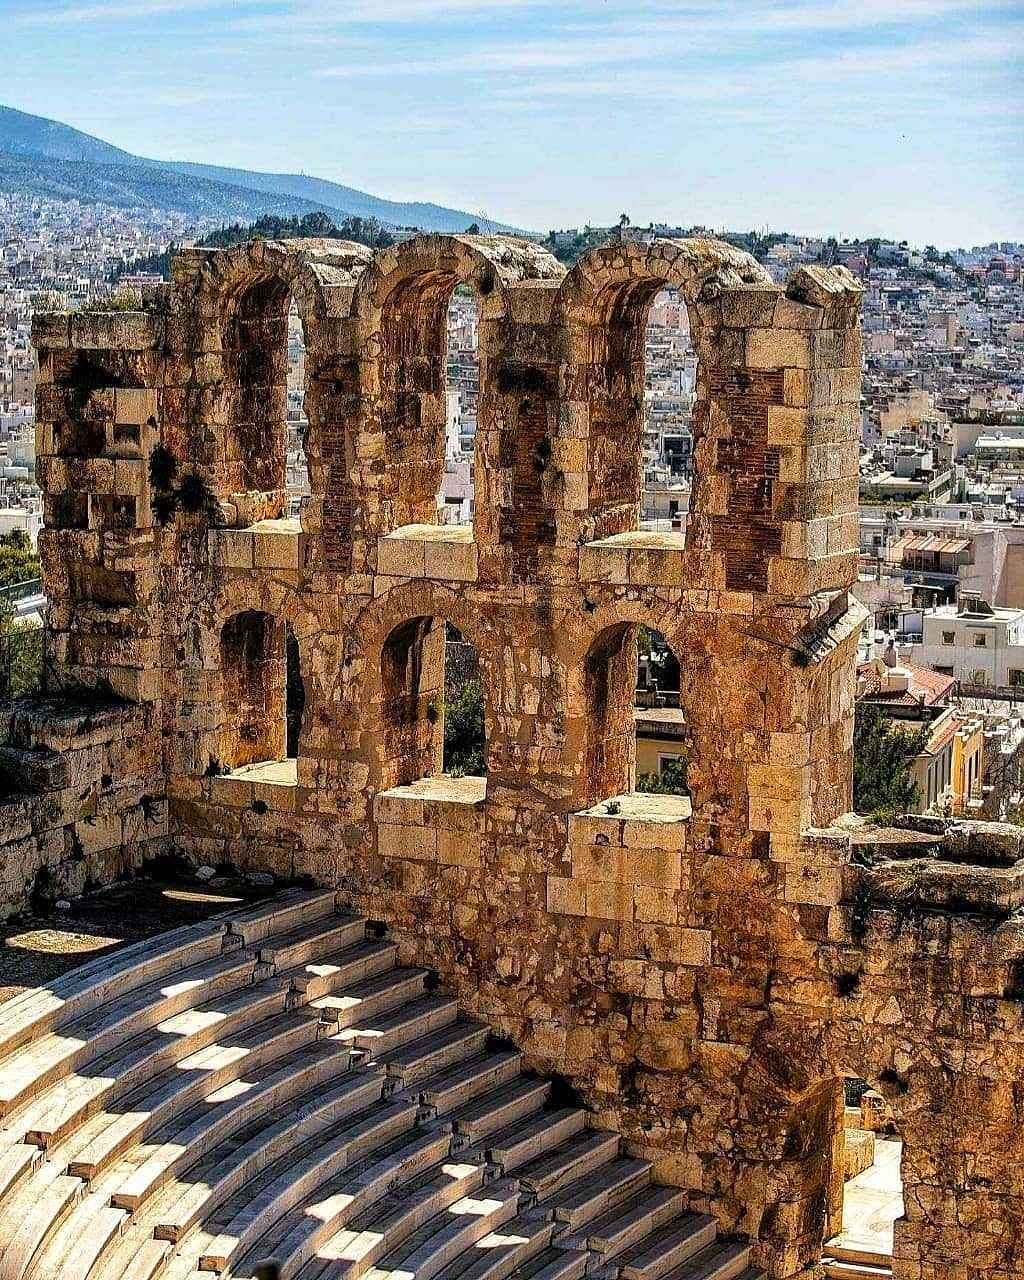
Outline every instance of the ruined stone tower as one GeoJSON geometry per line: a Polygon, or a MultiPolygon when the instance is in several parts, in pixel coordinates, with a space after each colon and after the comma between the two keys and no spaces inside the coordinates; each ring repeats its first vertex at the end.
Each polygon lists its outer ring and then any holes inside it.
{"type": "Polygon", "coordinates": [[[870,1079],[892,1102],[904,1144],[905,1218],[896,1225],[897,1280],[1020,1280],[1024,1275],[1024,921],[1020,833],[963,828],[910,864],[858,845],[835,822],[850,808],[855,645],[864,614],[848,592],[858,570],[859,286],[844,269],[799,269],[780,290],[751,257],[710,239],[614,245],[589,253],[568,273],[537,245],[505,237],[421,236],[376,254],[352,243],[297,241],[178,253],[171,284],[146,312],[37,317],[39,469],[46,505],[41,547],[50,606],[47,645],[50,703],[12,718],[13,747],[61,749],[74,773],[42,780],[64,802],[27,808],[7,851],[7,901],[15,904],[41,862],[73,890],[163,851],[314,879],[393,931],[407,959],[436,968],[473,1014],[522,1047],[535,1067],[567,1077],[599,1118],[724,1226],[745,1233],[773,1278],[810,1274],[837,1202],[844,1074],[870,1079]],[[698,360],[693,493],[687,535],[641,532],[644,331],[649,302],[666,285],[684,297],[698,360]],[[636,634],[640,624],[658,628],[680,662],[691,797],[650,798],[631,793],[636,634]],[[474,527],[438,526],[436,500],[444,459],[446,310],[456,285],[473,286],[482,307],[474,527]],[[453,624],[478,650],[488,729],[486,780],[441,777],[439,705],[445,624],[453,624]],[[305,326],[310,500],[299,521],[285,518],[284,347],[292,299],[305,326]],[[296,637],[306,701],[296,753],[289,758],[284,729],[285,633],[296,637]],[[58,710],[83,686],[96,695],[90,713],[58,710]]]}

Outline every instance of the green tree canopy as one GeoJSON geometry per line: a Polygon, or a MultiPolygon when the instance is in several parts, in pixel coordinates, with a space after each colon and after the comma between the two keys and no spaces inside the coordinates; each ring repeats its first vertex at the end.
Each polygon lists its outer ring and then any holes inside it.
{"type": "Polygon", "coordinates": [[[896,724],[879,707],[862,703],[857,706],[854,735],[854,805],[856,812],[884,821],[914,809],[920,800],[919,789],[912,776],[912,762],[925,748],[929,735],[928,727],[912,728],[896,724]]]}
{"type": "Polygon", "coordinates": [[[38,556],[33,552],[27,534],[22,530],[15,530],[8,534],[0,536],[0,589],[39,577],[40,573],[40,564],[38,556]]]}
{"type": "Polygon", "coordinates": [[[644,793],[670,795],[689,795],[687,781],[687,761],[683,756],[672,760],[666,760],[659,773],[639,773],[636,782],[636,791],[644,793]]]}
{"type": "Polygon", "coordinates": [[[485,749],[485,722],[483,689],[479,678],[473,677],[463,683],[453,698],[445,702],[444,710],[444,772],[458,776],[480,776],[486,774],[485,749]]]}

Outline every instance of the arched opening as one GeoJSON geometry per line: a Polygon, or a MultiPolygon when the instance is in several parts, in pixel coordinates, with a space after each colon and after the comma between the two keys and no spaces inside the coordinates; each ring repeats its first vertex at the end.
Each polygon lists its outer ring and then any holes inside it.
{"type": "Polygon", "coordinates": [[[298,517],[304,500],[311,493],[306,452],[306,443],[309,427],[305,397],[306,375],[306,344],[304,330],[298,308],[292,298],[288,314],[287,361],[286,457],[287,516],[298,517]]]}
{"type": "Polygon", "coordinates": [[[299,317],[290,290],[276,274],[265,274],[249,281],[228,299],[223,330],[223,351],[228,399],[223,481],[225,495],[261,493],[260,517],[288,515],[290,478],[294,480],[298,501],[301,476],[305,475],[303,398],[298,392],[304,384],[305,349],[299,317]]]}
{"type": "Polygon", "coordinates": [[[384,440],[384,473],[380,487],[382,531],[384,535],[409,526],[447,525],[464,529],[466,538],[471,539],[481,386],[480,367],[485,355],[481,339],[479,297],[495,287],[491,276],[486,282],[465,279],[454,265],[416,271],[389,290],[380,312],[380,422],[384,440]]]}
{"type": "Polygon", "coordinates": [[[589,314],[593,360],[589,381],[588,514],[595,540],[634,530],[682,533],[685,529],[692,450],[692,418],[696,388],[696,362],[687,307],[677,291],[658,278],[648,277],[607,286],[598,296],[589,314]]]}
{"type": "MultiPolygon", "coordinates": [[[[305,696],[300,669],[298,643],[290,624],[261,610],[245,610],[234,615],[223,624],[220,639],[223,710],[218,759],[221,771],[251,770],[255,766],[278,764],[289,766],[294,776],[305,696]]],[[[274,781],[286,781],[287,768],[274,774],[274,781]]]]}
{"type": "Polygon", "coordinates": [[[832,1170],[824,1230],[823,1268],[826,1276],[848,1275],[851,1263],[876,1268],[883,1275],[893,1264],[895,1224],[905,1214],[901,1173],[903,1149],[895,1115],[883,1096],[858,1076],[846,1076],[841,1083],[843,1108],[841,1134],[832,1136],[832,1170]]]}
{"type": "Polygon", "coordinates": [[[680,703],[680,663],[662,633],[653,628],[640,626],[638,636],[638,656],[634,714],[635,736],[635,791],[668,795],[688,795],[687,772],[688,757],[686,720],[680,703]]]}
{"type": "Polygon", "coordinates": [[[419,617],[403,623],[393,630],[383,646],[381,672],[381,790],[386,790],[429,779],[464,780],[467,790],[483,792],[487,765],[485,702],[476,648],[453,625],[433,617],[419,617]]]}
{"type": "Polygon", "coordinates": [[[696,396],[697,359],[690,332],[689,314],[684,300],[676,289],[664,287],[656,294],[648,310],[646,328],[644,398],[645,402],[644,481],[640,528],[647,531],[685,533],[689,503],[693,453],[693,413],[696,396]]]}
{"type": "Polygon", "coordinates": [[[477,413],[480,387],[478,358],[480,309],[477,295],[472,288],[460,284],[452,293],[447,320],[448,341],[446,367],[446,432],[444,468],[440,490],[437,495],[438,523],[447,526],[472,526],[475,512],[475,480],[477,413]]]}
{"type": "Polygon", "coordinates": [[[605,628],[591,646],[584,664],[585,714],[585,756],[583,764],[584,808],[640,793],[676,797],[680,816],[690,816],[686,776],[687,744],[686,724],[680,706],[680,663],[662,633],[642,624],[622,623],[605,628]]]}

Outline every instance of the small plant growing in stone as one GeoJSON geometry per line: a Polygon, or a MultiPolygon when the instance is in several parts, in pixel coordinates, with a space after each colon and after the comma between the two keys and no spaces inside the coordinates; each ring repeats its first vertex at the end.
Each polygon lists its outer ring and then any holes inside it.
{"type": "Polygon", "coordinates": [[[608,801],[605,807],[608,814],[614,816],[619,814],[621,810],[621,806],[619,801],[608,801]]]}
{"type": "Polygon", "coordinates": [[[210,513],[216,506],[216,499],[205,478],[199,472],[191,471],[183,475],[177,487],[178,504],[183,511],[190,514],[210,513]]]}
{"type": "Polygon", "coordinates": [[[178,463],[173,453],[162,444],[157,444],[150,454],[148,469],[150,485],[155,489],[164,490],[170,490],[178,474],[178,463]]]}
{"type": "Polygon", "coordinates": [[[83,313],[99,313],[137,311],[142,309],[142,299],[138,291],[132,289],[124,288],[115,291],[104,297],[91,300],[80,309],[83,313]]]}

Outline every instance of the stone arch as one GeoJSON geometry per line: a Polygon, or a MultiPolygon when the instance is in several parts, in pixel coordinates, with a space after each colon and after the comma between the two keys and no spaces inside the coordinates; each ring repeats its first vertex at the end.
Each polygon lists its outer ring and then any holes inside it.
{"type": "MultiPolygon", "coordinates": [[[[361,278],[354,297],[360,337],[360,383],[364,408],[358,453],[365,466],[360,490],[368,496],[367,520],[371,531],[383,535],[407,524],[437,524],[436,504],[444,464],[446,316],[451,294],[458,284],[469,285],[476,291],[480,306],[479,374],[480,384],[476,446],[477,475],[486,478],[482,459],[490,453],[490,436],[497,432],[493,367],[501,333],[509,317],[508,289],[523,280],[557,278],[562,268],[539,246],[505,236],[419,236],[377,254],[373,268],[361,278]]],[[[494,540],[491,494],[478,492],[473,530],[477,541],[494,540]]]]}
{"type": "MultiPolygon", "coordinates": [[[[302,717],[296,747],[301,775],[303,758],[315,754],[331,731],[326,706],[331,691],[324,687],[324,676],[329,664],[318,649],[333,648],[336,625],[322,617],[322,601],[315,609],[303,593],[277,578],[235,578],[224,584],[204,613],[203,621],[189,620],[182,629],[185,668],[214,681],[209,688],[218,710],[217,722],[228,724],[230,691],[224,683],[222,639],[227,623],[244,613],[258,613],[271,620],[277,629],[272,639],[277,659],[281,664],[279,696],[287,689],[287,634],[291,632],[298,648],[298,674],[303,693],[302,717]]],[[[282,723],[273,740],[274,751],[260,759],[284,758],[288,738],[284,718],[288,702],[281,701],[282,723]]],[[[210,741],[209,756],[223,765],[235,766],[224,755],[222,734],[210,741]]]]}
{"type": "Polygon", "coordinates": [[[231,615],[220,628],[218,644],[222,715],[217,758],[223,768],[234,769],[264,761],[284,759],[286,752],[286,695],[285,624],[279,619],[263,610],[245,609],[231,615]]]}
{"type": "Polygon", "coordinates": [[[772,284],[770,278],[751,256],[716,240],[697,239],[633,241],[602,246],[583,256],[565,278],[560,290],[559,311],[565,329],[566,359],[563,371],[563,422],[560,434],[585,440],[585,493],[579,513],[581,541],[589,541],[638,528],[641,513],[643,470],[645,335],[647,316],[655,295],[665,287],[677,288],[687,308],[692,339],[699,359],[694,435],[699,440],[709,401],[702,367],[711,356],[713,334],[706,331],[698,304],[711,292],[748,283],[772,284]]]}
{"type": "MultiPolygon", "coordinates": [[[[373,790],[386,790],[441,771],[440,719],[426,720],[429,706],[443,696],[443,624],[452,624],[476,650],[483,693],[486,744],[490,758],[498,718],[496,708],[497,640],[481,627],[481,618],[469,603],[450,591],[430,584],[424,590],[419,584],[398,589],[363,615],[350,638],[349,653],[361,655],[353,679],[359,683],[358,698],[360,705],[370,709],[370,716],[361,716],[363,752],[373,790]]],[[[357,696],[354,683],[345,691],[345,700],[352,705],[357,696]]]]}
{"type": "Polygon", "coordinates": [[[825,966],[816,986],[775,1004],[773,1015],[756,1038],[742,1081],[747,1123],[734,1129],[737,1160],[762,1165],[763,1198],[749,1204],[749,1217],[744,1226],[780,1275],[796,1275],[820,1258],[823,1239],[838,1234],[843,1202],[843,1080],[859,1078],[885,1099],[893,1133],[902,1143],[900,1171],[905,1213],[894,1220],[893,1280],[910,1280],[930,1263],[940,1275],[950,1259],[972,1260],[979,1275],[998,1274],[1016,1258],[1016,1244],[995,1219],[991,1236],[965,1208],[991,1177],[991,1160],[1002,1160],[1018,1138],[1012,1107],[1006,1108],[1006,1063],[982,1062],[957,1030],[934,1030],[926,1045],[909,1028],[923,1025],[923,1009],[933,999],[926,976],[934,962],[925,939],[934,940],[942,923],[924,918],[916,927],[894,916],[870,913],[867,922],[854,926],[854,938],[825,966]],[[878,965],[876,957],[899,945],[923,980],[920,993],[914,992],[908,968],[878,965]]]}
{"type": "Polygon", "coordinates": [[[337,399],[347,381],[338,367],[339,328],[350,307],[352,287],[373,256],[367,247],[344,241],[299,239],[282,241],[254,241],[227,249],[197,251],[196,307],[214,321],[209,337],[220,361],[220,393],[217,398],[210,464],[217,496],[226,502],[228,523],[247,524],[256,519],[281,515],[285,505],[285,406],[287,325],[290,302],[295,301],[307,344],[306,411],[310,423],[307,451],[313,500],[319,512],[326,492],[333,492],[335,504],[351,507],[350,481],[351,450],[344,411],[337,399]]]}
{"type": "Polygon", "coordinates": [[[651,603],[650,609],[639,601],[623,601],[597,610],[573,655],[567,681],[566,705],[579,708],[580,712],[566,728],[567,769],[576,779],[576,807],[589,807],[602,800],[631,791],[635,784],[635,751],[636,729],[634,715],[637,673],[637,637],[642,625],[660,632],[683,672],[686,657],[676,633],[679,620],[678,611],[651,603]]]}

